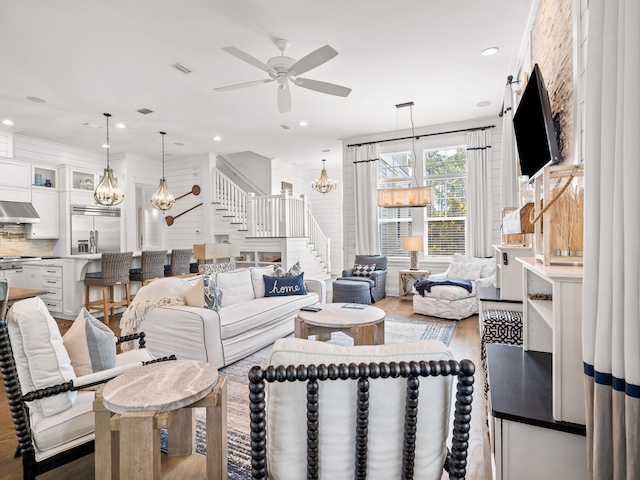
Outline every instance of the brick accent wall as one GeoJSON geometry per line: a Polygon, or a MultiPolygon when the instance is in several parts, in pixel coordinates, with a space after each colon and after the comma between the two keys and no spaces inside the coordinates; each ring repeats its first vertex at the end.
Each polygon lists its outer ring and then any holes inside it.
{"type": "Polygon", "coordinates": [[[542,72],[546,87],[549,93],[550,102],[557,130],[559,127],[559,152],[563,162],[571,162],[573,155],[573,113],[574,109],[573,74],[573,0],[541,0],[535,23],[531,32],[531,53],[532,65],[538,63],[542,72]]]}

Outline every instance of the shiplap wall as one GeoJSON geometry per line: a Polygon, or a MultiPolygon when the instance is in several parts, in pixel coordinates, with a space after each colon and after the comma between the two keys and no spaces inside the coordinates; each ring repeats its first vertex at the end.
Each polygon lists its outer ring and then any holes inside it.
{"type": "MultiPolygon", "coordinates": [[[[392,138],[410,136],[411,130],[373,134],[355,138],[343,139],[343,174],[344,178],[343,201],[343,242],[344,246],[343,265],[349,266],[353,264],[356,255],[355,246],[355,201],[353,185],[355,180],[353,163],[355,152],[354,148],[347,148],[347,144],[392,138]]],[[[500,233],[501,214],[500,199],[500,163],[502,139],[501,119],[497,116],[415,129],[415,135],[441,132],[490,125],[496,125],[492,130],[491,169],[492,211],[492,244],[499,244],[501,240],[500,233]]],[[[422,141],[416,142],[416,149],[439,147],[466,143],[466,133],[441,136],[423,137],[422,141]]],[[[387,292],[391,295],[397,295],[398,289],[398,270],[409,268],[409,258],[389,259],[387,282],[387,292]]],[[[435,274],[444,271],[449,263],[448,259],[442,259],[424,258],[420,253],[419,262],[419,267],[429,269],[435,274]]],[[[408,146],[393,142],[388,142],[400,150],[408,146]]]]}
{"type": "Polygon", "coordinates": [[[338,182],[338,188],[326,194],[322,194],[314,190],[311,185],[320,175],[323,163],[319,160],[317,166],[300,168],[274,158],[272,165],[272,194],[279,194],[281,190],[281,182],[291,183],[293,187],[293,195],[297,197],[302,194],[306,194],[309,207],[326,237],[331,239],[331,270],[333,274],[340,273],[342,269],[343,248],[342,243],[342,203],[341,205],[343,186],[342,177],[340,169],[327,167],[327,171],[331,180],[338,182]]]}

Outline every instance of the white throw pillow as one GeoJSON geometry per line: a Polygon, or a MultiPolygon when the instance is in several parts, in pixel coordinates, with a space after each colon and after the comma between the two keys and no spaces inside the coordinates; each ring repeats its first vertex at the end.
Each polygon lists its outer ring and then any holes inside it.
{"type": "MultiPolygon", "coordinates": [[[[7,316],[8,329],[22,392],[27,393],[38,389],[55,386],[69,381],[76,377],[68,354],[63,344],[63,340],[57,324],[40,298],[35,297],[17,302],[11,307],[7,316]]],[[[72,407],[77,397],[77,392],[66,392],[54,396],[34,401],[29,403],[29,408],[48,418],[72,407]]]]}
{"type": "Polygon", "coordinates": [[[203,280],[204,276],[200,275],[196,283],[185,293],[184,297],[185,305],[189,306],[198,307],[205,307],[204,292],[204,285],[203,280]]]}
{"type": "Polygon", "coordinates": [[[116,367],[116,337],[109,327],[92,315],[83,307],[77,318],[63,337],[63,343],[69,355],[74,372],[78,377],[116,367]]]}
{"type": "Polygon", "coordinates": [[[274,272],[275,270],[275,264],[267,267],[254,267],[250,268],[251,272],[251,280],[255,298],[261,298],[265,296],[265,287],[263,277],[263,275],[272,276],[276,276],[274,272]]]}
{"type": "Polygon", "coordinates": [[[465,263],[451,263],[447,273],[447,278],[466,279],[474,281],[480,278],[482,267],[480,264],[475,263],[471,262],[465,263]]]}
{"type": "Polygon", "coordinates": [[[231,272],[215,273],[211,275],[212,279],[222,293],[222,307],[254,299],[254,291],[251,279],[251,272],[248,268],[231,272]]]}

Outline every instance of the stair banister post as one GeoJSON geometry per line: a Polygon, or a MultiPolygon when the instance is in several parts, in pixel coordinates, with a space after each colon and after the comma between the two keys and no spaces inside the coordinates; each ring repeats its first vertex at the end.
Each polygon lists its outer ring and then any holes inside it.
{"type": "Polygon", "coordinates": [[[305,193],[300,195],[303,204],[302,208],[303,226],[303,237],[309,237],[309,211],[307,195],[305,193]]]}
{"type": "Polygon", "coordinates": [[[252,237],[256,237],[257,228],[256,207],[255,196],[255,192],[247,192],[247,223],[248,235],[252,237]]]}
{"type": "Polygon", "coordinates": [[[290,214],[290,201],[289,192],[286,190],[281,190],[281,215],[279,221],[279,235],[277,236],[289,237],[291,236],[290,227],[291,223],[290,214]]]}

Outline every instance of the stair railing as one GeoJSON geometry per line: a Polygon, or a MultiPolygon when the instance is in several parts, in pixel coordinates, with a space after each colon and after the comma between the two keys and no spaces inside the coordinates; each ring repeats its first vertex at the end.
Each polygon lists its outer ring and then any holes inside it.
{"type": "Polygon", "coordinates": [[[309,209],[307,209],[307,215],[305,215],[306,223],[308,226],[308,234],[309,240],[321,262],[323,262],[327,272],[331,272],[330,251],[330,239],[325,236],[315,218],[309,209]]]}

